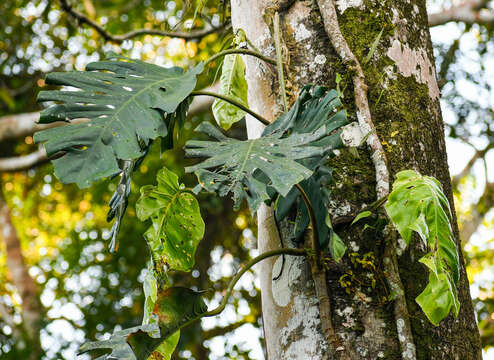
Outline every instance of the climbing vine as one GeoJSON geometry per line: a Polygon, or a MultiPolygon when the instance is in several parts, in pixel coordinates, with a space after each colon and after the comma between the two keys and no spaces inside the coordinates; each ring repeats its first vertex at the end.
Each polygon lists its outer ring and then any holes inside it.
{"type": "MultiPolygon", "coordinates": [[[[328,269],[328,260],[340,262],[346,251],[345,241],[335,233],[327,210],[330,197],[326,187],[332,180],[332,170],[328,161],[342,144],[340,133],[348,121],[337,91],[316,84],[303,87],[289,109],[285,99],[281,58],[274,60],[247,49],[230,49],[212,57],[225,56],[219,94],[195,91],[196,83],[205,66],[201,64],[186,71],[180,67],[165,68],[110,53],[106,60],[89,64],[84,72],[51,73],[46,78],[47,84],[75,87],[78,91],[57,90],[40,92],[39,101],[55,103],[41,113],[40,123],[67,121],[68,125],[37,132],[35,141],[44,144],[48,155],[54,157],[55,174],[63,183],[75,183],[82,189],[101,179],[121,176],[109,206],[108,221],[113,221],[109,250],[117,252],[119,228],[127,207],[132,175],[144,160],[153,141],[160,139],[163,152],[174,147],[173,131],[181,131],[193,96],[214,96],[213,113],[218,124],[226,131],[248,113],[267,126],[259,139],[240,140],[228,136],[218,127],[208,122],[201,123],[195,130],[208,136],[209,140],[189,140],[184,147],[187,156],[203,160],[184,169],[197,175],[198,185],[189,189],[180,183],[177,175],[164,167],[157,173],[156,182],[142,187],[136,206],[139,220],[149,222],[150,226],[143,236],[151,254],[144,282],[145,303],[142,325],[117,331],[108,340],[85,343],[80,349],[81,353],[104,349],[111,351],[99,359],[169,359],[180,337],[180,329],[203,317],[218,315],[225,307],[237,281],[253,265],[271,256],[306,256],[313,264],[313,274],[321,304],[321,316],[327,311],[325,330],[330,332],[329,341],[339,346],[332,326],[325,278],[317,269],[328,269]],[[204,225],[196,196],[200,191],[213,192],[221,196],[231,195],[236,209],[245,199],[253,213],[263,203],[274,206],[277,220],[282,220],[295,214],[293,232],[301,248],[303,235],[309,228],[312,232],[312,249],[284,248],[264,253],[249,261],[232,279],[217,309],[208,310],[199,291],[173,286],[166,275],[171,271],[189,272],[194,267],[194,255],[204,234],[204,225]],[[244,66],[240,54],[257,57],[270,64],[277,64],[286,111],[271,123],[248,108],[244,66]],[[73,124],[69,123],[77,118],[88,118],[88,122],[73,124]]],[[[452,311],[456,317],[459,307],[456,289],[458,279],[458,256],[452,231],[449,205],[437,180],[408,170],[398,174],[391,193],[378,201],[377,206],[357,215],[354,223],[368,216],[384,203],[389,218],[408,245],[412,240],[412,233],[416,232],[430,252],[419,260],[430,269],[429,283],[416,300],[432,323],[437,324],[452,311]]]]}

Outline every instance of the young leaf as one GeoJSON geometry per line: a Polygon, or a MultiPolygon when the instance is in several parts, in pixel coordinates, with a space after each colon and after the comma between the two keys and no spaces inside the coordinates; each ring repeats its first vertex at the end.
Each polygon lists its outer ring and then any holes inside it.
{"type": "Polygon", "coordinates": [[[364,60],[364,63],[368,63],[372,57],[379,43],[381,38],[384,31],[384,28],[383,28],[378,35],[372,44],[368,53],[364,60]]]}
{"type": "Polygon", "coordinates": [[[328,212],[325,221],[326,226],[331,230],[330,233],[330,238],[329,247],[331,254],[335,261],[339,262],[344,255],[347,249],[347,247],[342,240],[338,235],[333,229],[332,224],[329,213],[328,212]]]}
{"type": "Polygon", "coordinates": [[[187,172],[195,172],[202,186],[209,191],[216,191],[221,195],[232,192],[236,208],[238,208],[242,199],[246,197],[252,210],[256,210],[262,201],[270,199],[267,190],[268,184],[282,195],[286,196],[292,187],[296,184],[312,175],[312,171],[295,161],[316,156],[321,156],[323,149],[309,145],[326,134],[325,126],[311,134],[294,134],[285,138],[281,138],[281,133],[254,139],[242,141],[227,137],[211,124],[207,123],[201,123],[196,130],[201,131],[213,137],[219,141],[205,141],[191,140],[186,143],[186,155],[192,157],[203,157],[208,158],[197,165],[185,168],[187,172]],[[261,181],[253,175],[258,169],[266,178],[269,183],[261,181]],[[205,170],[216,167],[216,172],[205,170]],[[250,195],[244,189],[248,188],[250,195]]]}
{"type": "Polygon", "coordinates": [[[157,173],[158,186],[148,185],[141,187],[141,195],[137,202],[136,208],[138,218],[143,221],[149,218],[152,220],[152,226],[146,231],[145,236],[151,249],[155,262],[167,263],[170,269],[185,271],[190,271],[194,264],[195,251],[204,234],[204,223],[201,217],[198,203],[195,197],[178,182],[178,176],[164,167],[157,173]]]}
{"type": "Polygon", "coordinates": [[[168,130],[162,114],[173,114],[179,105],[186,99],[194,88],[196,83],[196,75],[202,71],[202,64],[185,73],[181,67],[165,68],[140,61],[112,55],[109,60],[87,64],[86,72],[50,73],[46,79],[46,84],[72,86],[80,91],[42,91],[37,100],[63,102],[46,109],[41,113],[40,123],[71,120],[79,118],[90,118],[89,123],[75,124],[44,130],[35,134],[35,142],[44,142],[48,156],[63,152],[61,157],[53,161],[57,177],[64,183],[77,183],[80,188],[88,187],[92,181],[119,173],[118,160],[132,160],[141,157],[150,141],[160,136],[167,136],[168,130]]]}
{"type": "Polygon", "coordinates": [[[416,232],[431,252],[419,260],[430,269],[429,282],[426,288],[416,299],[424,312],[432,323],[436,324],[446,316],[452,307],[455,317],[458,313],[459,304],[455,287],[459,279],[459,257],[451,225],[452,216],[448,201],[442,190],[440,183],[434,178],[427,176],[423,176],[412,170],[398,172],[397,178],[393,185],[393,190],[389,196],[385,207],[389,217],[407,244],[409,244],[412,237],[412,232],[416,232]]]}
{"type": "Polygon", "coordinates": [[[357,215],[353,220],[351,224],[352,225],[359,221],[360,220],[364,218],[366,218],[372,215],[372,212],[370,211],[364,211],[357,214],[357,215]]]}
{"type": "Polygon", "coordinates": [[[145,298],[144,313],[143,320],[143,324],[149,324],[153,323],[155,319],[152,318],[152,314],[154,307],[154,305],[157,300],[157,296],[158,286],[156,278],[154,275],[154,270],[148,266],[148,269],[144,278],[143,287],[145,298]]]}
{"type": "MultiPolygon", "coordinates": [[[[245,78],[245,67],[242,58],[239,54],[235,54],[225,56],[223,61],[222,72],[220,79],[220,86],[219,93],[230,97],[247,106],[247,91],[248,87],[245,78]]],[[[212,111],[218,125],[227,130],[235,123],[239,121],[245,116],[245,112],[237,107],[227,102],[217,98],[212,105],[212,111]]]]}

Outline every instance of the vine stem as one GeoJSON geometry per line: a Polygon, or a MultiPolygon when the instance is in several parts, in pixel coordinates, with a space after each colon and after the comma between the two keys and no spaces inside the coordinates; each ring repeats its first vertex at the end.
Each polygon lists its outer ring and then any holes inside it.
{"type": "Polygon", "coordinates": [[[282,53],[281,47],[280,24],[280,19],[279,14],[277,11],[274,16],[274,21],[273,26],[274,24],[275,39],[274,37],[277,58],[276,61],[277,66],[282,97],[284,109],[285,113],[288,109],[288,106],[286,94],[286,90],[284,76],[283,72],[282,53]]]}
{"type": "Polygon", "coordinates": [[[266,126],[270,124],[269,121],[253,111],[243,104],[236,100],[228,96],[207,91],[192,91],[189,96],[209,96],[217,98],[227,102],[239,108],[252,116],[266,126]]]}
{"type": "Polygon", "coordinates": [[[236,284],[245,273],[253,266],[259,262],[267,258],[280,255],[305,256],[307,255],[307,251],[304,249],[290,248],[282,248],[265,252],[250,260],[235,276],[230,282],[225,294],[219,306],[214,309],[201,314],[187,321],[179,326],[178,330],[188,326],[200,319],[204,317],[210,317],[215,316],[221,313],[225,308],[233,292],[234,288],[236,284]]]}
{"type": "MultiPolygon", "coordinates": [[[[373,123],[367,96],[367,87],[364,73],[358,60],[351,50],[340,29],[334,0],[316,0],[321,14],[325,30],[337,54],[339,54],[342,60],[355,74],[353,78],[355,103],[357,110],[357,116],[360,128],[364,133],[369,134],[366,142],[372,153],[371,157],[375,168],[376,176],[376,190],[378,199],[388,197],[389,191],[390,177],[385,153],[373,123]]],[[[403,359],[408,360],[416,360],[416,353],[405,296],[397,265],[396,244],[392,240],[387,242],[384,257],[384,268],[387,274],[386,278],[390,289],[396,293],[394,305],[394,312],[399,341],[403,359]]],[[[385,234],[386,239],[390,237],[385,234]]]]}
{"type": "Polygon", "coordinates": [[[290,248],[281,248],[269,251],[268,251],[250,260],[236,275],[229,284],[224,297],[223,297],[222,301],[218,307],[208,312],[204,313],[202,317],[207,317],[214,316],[222,312],[226,306],[236,284],[245,272],[246,272],[253,266],[257,263],[267,258],[279,255],[306,256],[308,252],[304,249],[290,248]]]}
{"type": "Polygon", "coordinates": [[[311,225],[312,229],[312,237],[311,241],[312,243],[312,247],[315,253],[316,264],[319,270],[321,267],[321,256],[320,243],[319,234],[317,230],[317,225],[316,221],[315,212],[308,196],[299,183],[295,185],[300,193],[305,204],[308,210],[311,225]]]}
{"type": "Polygon", "coordinates": [[[212,62],[216,60],[221,57],[231,54],[237,54],[248,55],[253,56],[270,64],[275,65],[276,65],[276,60],[263,55],[257,51],[248,49],[229,49],[217,53],[206,60],[204,64],[205,67],[212,62]]]}

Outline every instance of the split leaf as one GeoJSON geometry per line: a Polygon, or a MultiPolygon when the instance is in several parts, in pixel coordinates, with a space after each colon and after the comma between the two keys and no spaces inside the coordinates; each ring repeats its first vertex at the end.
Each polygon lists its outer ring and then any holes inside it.
{"type": "Polygon", "coordinates": [[[222,197],[232,191],[235,205],[238,209],[243,198],[247,199],[251,210],[255,211],[262,202],[270,199],[267,188],[269,185],[285,197],[292,187],[296,184],[312,175],[312,171],[295,161],[316,156],[321,156],[322,149],[311,144],[326,134],[324,126],[313,133],[305,134],[296,134],[283,138],[280,133],[243,141],[227,137],[211,124],[207,123],[201,123],[196,130],[206,133],[218,141],[191,140],[186,143],[186,155],[192,157],[203,157],[207,159],[194,166],[185,168],[187,172],[196,172],[202,187],[209,191],[217,191],[222,197]],[[253,175],[256,170],[260,171],[265,177],[265,181],[260,180],[253,175]],[[216,169],[215,173],[206,169],[216,169]]]}
{"type": "Polygon", "coordinates": [[[398,173],[397,178],[393,185],[393,190],[389,196],[385,207],[388,215],[408,246],[415,231],[431,252],[419,260],[430,269],[429,283],[426,288],[416,299],[429,319],[434,324],[438,324],[452,309],[455,316],[459,313],[459,304],[455,287],[459,279],[459,256],[451,224],[452,216],[448,200],[444,194],[439,181],[432,177],[423,176],[412,170],[406,170],[398,173]]]}
{"type": "Polygon", "coordinates": [[[132,60],[116,55],[112,55],[108,60],[88,64],[85,72],[50,73],[45,80],[47,84],[70,86],[75,88],[79,91],[42,91],[37,100],[62,102],[42,111],[39,123],[49,123],[59,121],[68,121],[80,118],[90,118],[89,122],[69,125],[44,130],[35,134],[35,142],[44,142],[48,157],[62,151],[62,156],[53,161],[56,176],[64,183],[77,183],[80,188],[88,187],[93,181],[119,173],[118,160],[134,160],[144,155],[146,145],[155,138],[167,136],[169,130],[164,119],[164,114],[172,114],[189,95],[196,85],[196,75],[202,71],[202,64],[187,72],[178,67],[166,68],[136,60],[132,60]]]}

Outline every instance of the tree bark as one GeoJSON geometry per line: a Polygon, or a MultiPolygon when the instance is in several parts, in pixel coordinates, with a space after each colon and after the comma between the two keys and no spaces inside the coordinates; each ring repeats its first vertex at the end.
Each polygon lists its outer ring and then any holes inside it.
{"type": "MultiPolygon", "coordinates": [[[[332,0],[309,1],[297,0],[232,0],[232,26],[236,29],[242,28],[252,43],[266,56],[275,57],[273,15],[277,10],[280,14],[283,51],[288,97],[293,101],[299,89],[309,83],[336,87],[336,75],[340,74],[344,105],[351,119],[357,123],[358,101],[356,105],[354,87],[355,69],[344,60],[345,55],[333,48],[321,11],[333,1],[338,11],[339,30],[363,69],[371,116],[388,162],[387,167],[392,181],[396,173],[405,169],[414,169],[423,174],[436,177],[441,183],[453,209],[450,178],[447,162],[442,119],[426,10],[424,0],[396,1],[332,0]],[[382,30],[382,35],[373,53],[368,53],[382,30]]],[[[368,148],[360,145],[366,132],[352,123],[345,132],[346,143],[357,147],[358,155],[348,149],[342,149],[330,163],[334,170],[329,212],[337,231],[348,246],[348,251],[343,261],[344,273],[329,272],[327,284],[331,302],[333,326],[347,353],[354,359],[481,359],[481,347],[462,256],[459,288],[460,314],[456,320],[450,315],[436,327],[428,321],[415,300],[427,283],[428,271],[417,261],[426,251],[417,240],[405,251],[397,233],[379,225],[375,230],[363,230],[363,225],[349,225],[348,221],[364,207],[377,199],[375,166],[368,148]],[[397,247],[399,275],[404,288],[404,313],[411,325],[411,335],[404,340],[403,323],[396,315],[395,301],[389,300],[390,290],[385,280],[389,275],[385,262],[390,244],[397,247]]],[[[301,258],[287,257],[280,279],[272,280],[280,271],[282,259],[264,261],[260,266],[263,319],[268,359],[339,359],[321,328],[318,303],[309,264],[301,258]]],[[[249,107],[271,121],[281,113],[281,99],[276,72],[256,59],[244,57],[249,88],[249,107]]],[[[258,245],[261,252],[281,247],[280,233],[285,246],[297,246],[290,237],[290,224],[279,224],[279,232],[271,209],[265,206],[258,211],[258,245]]],[[[263,128],[253,119],[248,117],[248,133],[250,138],[259,136],[263,128]]],[[[458,240],[458,230],[455,218],[454,231],[458,240]]]]}
{"type": "Polygon", "coordinates": [[[1,236],[5,244],[7,255],[7,267],[10,273],[12,281],[17,290],[22,301],[23,332],[25,336],[30,360],[35,360],[40,359],[42,354],[42,350],[40,342],[40,337],[41,323],[44,311],[38,295],[36,284],[29,274],[22,254],[20,241],[18,237],[17,232],[12,222],[10,210],[3,195],[0,182],[0,224],[1,236]]]}

